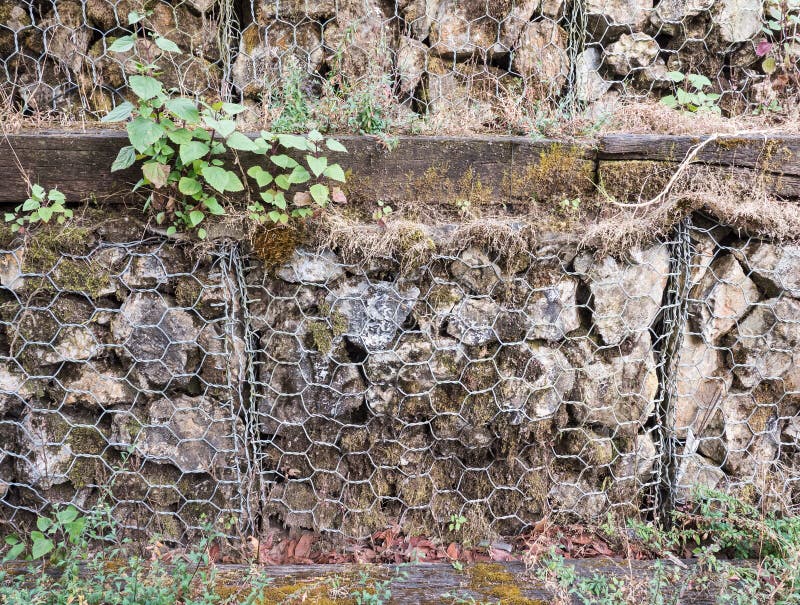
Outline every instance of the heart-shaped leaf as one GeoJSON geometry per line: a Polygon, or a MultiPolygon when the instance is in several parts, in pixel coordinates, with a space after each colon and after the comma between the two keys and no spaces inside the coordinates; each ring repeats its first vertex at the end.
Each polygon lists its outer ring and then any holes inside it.
{"type": "Polygon", "coordinates": [[[180,145],[179,154],[181,161],[185,164],[189,164],[195,160],[202,158],[209,152],[209,146],[203,142],[197,141],[192,141],[188,143],[180,145]]]}
{"type": "Polygon", "coordinates": [[[306,155],[306,160],[311,171],[318,178],[325,170],[327,168],[328,162],[326,157],[317,157],[310,155],[306,155]]]}

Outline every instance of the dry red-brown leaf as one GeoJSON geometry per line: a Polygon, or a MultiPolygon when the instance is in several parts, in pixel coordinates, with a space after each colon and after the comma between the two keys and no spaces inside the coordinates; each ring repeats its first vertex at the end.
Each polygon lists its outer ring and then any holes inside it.
{"type": "Polygon", "coordinates": [[[503,562],[514,561],[518,560],[517,557],[503,549],[499,549],[490,547],[489,550],[489,556],[492,561],[503,562]]]}
{"type": "Polygon", "coordinates": [[[341,188],[334,186],[331,190],[331,199],[336,203],[343,204],[347,202],[346,196],[341,188]]]}
{"type": "Polygon", "coordinates": [[[459,555],[459,549],[458,545],[454,543],[450,543],[446,550],[446,553],[449,558],[454,560],[458,559],[459,555]]]}
{"type": "Polygon", "coordinates": [[[300,559],[307,559],[311,551],[311,548],[314,542],[314,535],[307,532],[302,535],[298,541],[294,549],[294,557],[300,559]]]}

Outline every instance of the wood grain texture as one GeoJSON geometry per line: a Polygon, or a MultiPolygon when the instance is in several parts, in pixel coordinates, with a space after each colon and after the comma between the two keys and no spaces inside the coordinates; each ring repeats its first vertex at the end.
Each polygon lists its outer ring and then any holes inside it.
{"type": "MultiPolygon", "coordinates": [[[[390,152],[375,136],[337,136],[350,149],[348,154],[328,154],[332,161],[338,161],[349,171],[348,194],[353,201],[373,204],[379,199],[394,202],[452,203],[462,198],[483,202],[501,204],[514,201],[553,200],[591,195],[596,182],[599,162],[608,163],[603,170],[613,169],[614,162],[637,160],[669,164],[680,161],[702,139],[685,136],[642,135],[607,135],[600,140],[597,147],[521,137],[480,136],[476,137],[399,137],[397,147],[390,152]]],[[[119,149],[128,143],[123,131],[98,130],[83,132],[44,131],[10,135],[0,142],[0,203],[18,203],[27,196],[27,182],[20,173],[20,165],[29,179],[47,188],[58,187],[72,202],[94,197],[106,203],[123,202],[140,175],[138,167],[112,174],[110,167],[119,149]]],[[[697,159],[701,163],[745,169],[755,169],[783,177],[775,188],[777,194],[797,197],[800,180],[800,136],[777,136],[766,138],[751,135],[746,137],[724,137],[702,150],[697,159]]],[[[250,161],[243,155],[244,167],[250,161]]]]}
{"type": "MultiPolygon", "coordinates": [[[[710,143],[700,151],[696,158],[698,162],[715,165],[753,168],[777,174],[800,176],[800,135],[751,135],[740,136],[724,136],[710,143]]],[[[675,162],[681,162],[693,147],[703,142],[705,137],[619,134],[605,136],[600,140],[597,156],[599,160],[641,160],[675,162]]]]}

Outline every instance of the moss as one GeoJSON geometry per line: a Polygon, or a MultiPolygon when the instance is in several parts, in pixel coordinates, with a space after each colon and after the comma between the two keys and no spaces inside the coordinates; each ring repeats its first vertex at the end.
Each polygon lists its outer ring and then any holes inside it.
{"type": "Polygon", "coordinates": [[[175,287],[175,299],[177,304],[182,307],[190,308],[195,306],[201,294],[203,289],[201,285],[196,279],[189,277],[180,277],[175,287]]]}
{"type": "Polygon", "coordinates": [[[106,271],[95,263],[64,258],[59,264],[53,280],[59,288],[66,291],[87,293],[91,298],[99,298],[111,285],[110,277],[106,271]]]}
{"type": "Polygon", "coordinates": [[[106,440],[103,436],[96,428],[90,427],[82,427],[73,427],[69,432],[66,439],[66,443],[70,446],[71,450],[77,454],[84,454],[99,455],[105,450],[108,444],[106,440]]]}
{"type": "Polygon", "coordinates": [[[297,228],[289,227],[274,226],[261,229],[255,234],[252,243],[253,253],[268,267],[280,265],[288,261],[302,240],[302,234],[297,228]]]}
{"type": "Polygon", "coordinates": [[[547,150],[541,151],[537,162],[531,163],[520,173],[507,171],[503,179],[505,190],[509,191],[512,198],[542,202],[558,203],[565,198],[586,198],[594,194],[594,163],[583,158],[583,152],[580,148],[554,143],[547,150]]]}
{"type": "Polygon", "coordinates": [[[526,597],[517,583],[514,576],[502,565],[498,563],[479,563],[468,568],[469,580],[469,588],[486,596],[498,599],[498,605],[543,605],[543,601],[526,597]]]}
{"type": "Polygon", "coordinates": [[[98,458],[80,456],[75,459],[66,474],[73,486],[78,489],[91,485],[100,485],[102,476],[103,465],[102,461],[98,458]]]}
{"type": "Polygon", "coordinates": [[[307,330],[311,340],[311,346],[317,351],[324,354],[330,353],[332,349],[333,337],[332,331],[327,322],[321,320],[308,323],[307,330]]]}
{"type": "Polygon", "coordinates": [[[639,198],[650,199],[663,190],[675,170],[675,164],[665,162],[634,160],[627,161],[599,162],[598,176],[606,195],[620,201],[632,201],[639,198]]]}

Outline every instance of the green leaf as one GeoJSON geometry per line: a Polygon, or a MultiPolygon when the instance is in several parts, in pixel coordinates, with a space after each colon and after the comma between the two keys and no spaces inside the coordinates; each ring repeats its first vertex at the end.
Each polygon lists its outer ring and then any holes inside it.
{"type": "Polygon", "coordinates": [[[117,38],[109,47],[109,51],[119,53],[130,51],[134,46],[136,39],[134,35],[130,35],[117,38]]]}
{"type": "Polygon", "coordinates": [[[17,559],[25,550],[25,544],[21,543],[18,543],[11,548],[6,554],[3,561],[9,561],[17,559]]]}
{"type": "Polygon", "coordinates": [[[677,108],[677,101],[674,95],[668,95],[660,99],[660,102],[666,106],[672,108],[677,108]]]}
{"type": "Polygon", "coordinates": [[[38,559],[43,557],[49,553],[54,549],[54,545],[52,541],[45,538],[43,538],[38,540],[34,539],[31,554],[34,559],[38,559]]]}
{"type": "Polygon", "coordinates": [[[338,141],[334,139],[330,138],[326,140],[326,145],[329,150],[336,152],[347,153],[347,148],[338,141]]]}
{"type": "Polygon", "coordinates": [[[205,218],[205,214],[199,210],[194,210],[189,213],[188,220],[189,218],[189,224],[193,227],[197,226],[205,218]]]}
{"type": "Polygon", "coordinates": [[[31,189],[31,194],[32,198],[38,201],[42,201],[45,196],[45,191],[43,187],[38,184],[34,184],[31,189]]]}
{"type": "Polygon", "coordinates": [[[233,116],[246,111],[246,107],[240,104],[225,102],[223,102],[220,107],[222,111],[229,115],[233,116]]]}
{"type": "Polygon", "coordinates": [[[676,83],[681,83],[684,79],[684,73],[677,71],[670,71],[665,75],[672,81],[676,83]]]}
{"type": "Polygon", "coordinates": [[[288,177],[288,181],[292,184],[300,184],[308,182],[310,179],[310,175],[308,171],[302,166],[298,165],[293,170],[288,177]]]}
{"type": "Polygon", "coordinates": [[[235,131],[227,138],[226,142],[229,148],[245,151],[254,151],[258,150],[258,146],[248,137],[240,132],[235,131]]]}
{"type": "Polygon", "coordinates": [[[228,171],[223,168],[215,166],[205,166],[202,171],[202,175],[208,184],[221,193],[224,193],[229,182],[228,171]]]}
{"type": "Polygon", "coordinates": [[[298,162],[292,158],[284,154],[276,155],[270,157],[270,159],[273,163],[282,168],[293,168],[298,165],[298,162]]]}
{"type": "Polygon", "coordinates": [[[67,524],[73,522],[77,518],[79,513],[77,509],[73,506],[69,506],[63,510],[56,513],[56,519],[62,524],[67,524]]]}
{"type": "Polygon", "coordinates": [[[167,236],[172,236],[176,234],[177,233],[177,229],[174,225],[169,227],[168,226],[166,233],[167,236]]]}
{"type": "Polygon", "coordinates": [[[327,204],[329,197],[329,191],[328,187],[322,184],[318,183],[310,186],[309,192],[316,203],[320,206],[324,206],[327,204]]]}
{"type": "Polygon", "coordinates": [[[46,532],[50,528],[52,524],[52,520],[46,517],[39,517],[36,524],[38,529],[42,532],[46,532]]]}
{"type": "Polygon", "coordinates": [[[236,130],[236,122],[232,120],[219,120],[209,117],[205,117],[204,120],[205,124],[210,128],[216,131],[221,137],[226,138],[236,130]]]}
{"type": "Polygon", "coordinates": [[[183,144],[188,143],[193,140],[193,132],[185,128],[180,128],[175,130],[171,130],[167,132],[167,138],[174,143],[179,145],[183,144]]]}
{"type": "Polygon", "coordinates": [[[143,14],[136,11],[130,11],[128,14],[128,24],[133,25],[139,22],[145,18],[146,14],[143,14]]]}
{"type": "Polygon", "coordinates": [[[186,122],[192,124],[199,123],[200,115],[195,102],[189,98],[179,97],[168,100],[165,105],[167,110],[186,122]]]}
{"type": "Polygon", "coordinates": [[[150,76],[138,75],[130,76],[129,83],[129,87],[137,96],[143,100],[148,100],[153,98],[162,93],[163,93],[163,87],[160,81],[150,76]]]}
{"type": "Polygon", "coordinates": [[[38,209],[38,213],[39,219],[43,222],[48,223],[53,214],[53,209],[47,206],[43,206],[38,209]]]}
{"type": "Polygon", "coordinates": [[[280,188],[284,190],[289,190],[291,183],[287,175],[283,174],[279,174],[275,179],[275,184],[280,188]]]}
{"type": "Polygon", "coordinates": [[[180,54],[182,52],[178,45],[171,40],[165,37],[161,36],[156,36],[155,41],[156,45],[162,50],[172,53],[176,53],[180,54]]]}
{"type": "Polygon", "coordinates": [[[160,139],[165,133],[164,128],[160,125],[149,119],[140,116],[128,123],[126,127],[130,141],[136,151],[140,153],[144,153],[146,149],[160,139]]]}
{"type": "Polygon", "coordinates": [[[136,152],[132,146],[125,146],[119,150],[118,154],[111,167],[111,172],[113,172],[126,169],[133,165],[136,159],[136,152]]]}
{"type": "Polygon", "coordinates": [[[701,91],[704,87],[711,86],[712,84],[711,80],[705,76],[698,74],[690,74],[686,76],[687,79],[694,88],[701,91]]]}
{"type": "Polygon", "coordinates": [[[22,212],[30,212],[37,209],[41,206],[41,202],[36,199],[32,198],[28,198],[22,205],[22,212]]]}
{"type": "Polygon", "coordinates": [[[345,182],[346,178],[343,170],[339,164],[331,164],[324,172],[324,176],[336,181],[345,182]]]}
{"type": "Polygon", "coordinates": [[[203,142],[197,141],[192,141],[188,143],[180,145],[179,152],[179,156],[181,160],[185,165],[204,157],[209,151],[209,146],[203,142]]]}
{"type": "Polygon", "coordinates": [[[215,197],[210,197],[204,200],[204,205],[212,215],[220,216],[225,214],[225,210],[218,202],[215,197]]]}
{"type": "Polygon", "coordinates": [[[125,101],[117,106],[101,119],[101,122],[108,123],[123,121],[130,117],[134,108],[133,104],[127,101],[125,101]]]}
{"type": "Polygon", "coordinates": [[[303,151],[306,151],[311,149],[309,142],[306,138],[301,136],[288,134],[278,135],[278,138],[280,145],[286,148],[295,149],[303,151]]]}
{"type": "Polygon", "coordinates": [[[199,228],[197,231],[197,235],[200,240],[204,240],[207,236],[207,231],[203,228],[199,228]]]}
{"type": "Polygon", "coordinates": [[[181,193],[185,195],[192,196],[198,193],[202,190],[202,186],[197,179],[190,177],[185,177],[185,176],[180,179],[178,184],[178,188],[181,193]]]}
{"type": "Polygon", "coordinates": [[[227,191],[236,192],[244,190],[244,186],[239,178],[235,172],[231,171],[227,171],[227,182],[225,186],[227,191]]]}
{"type": "Polygon", "coordinates": [[[55,202],[61,204],[65,202],[65,195],[57,189],[53,188],[48,193],[48,198],[51,202],[55,202]]]}
{"type": "Polygon", "coordinates": [[[269,185],[273,180],[272,175],[261,167],[256,165],[248,169],[247,173],[250,177],[254,179],[260,188],[269,185]]]}
{"type": "Polygon", "coordinates": [[[315,143],[320,141],[324,138],[323,136],[318,130],[314,129],[309,132],[308,137],[309,140],[315,143]]]}
{"type": "Polygon", "coordinates": [[[762,69],[766,75],[772,75],[777,69],[777,64],[775,58],[770,56],[764,59],[762,63],[762,69]]]}
{"type": "Polygon", "coordinates": [[[142,172],[146,179],[157,188],[164,186],[167,182],[170,171],[170,166],[153,161],[143,164],[142,168],[142,172]]]}
{"type": "Polygon", "coordinates": [[[319,177],[325,170],[327,166],[328,162],[326,157],[317,157],[310,155],[306,155],[306,160],[310,169],[316,177],[319,177]]]}

